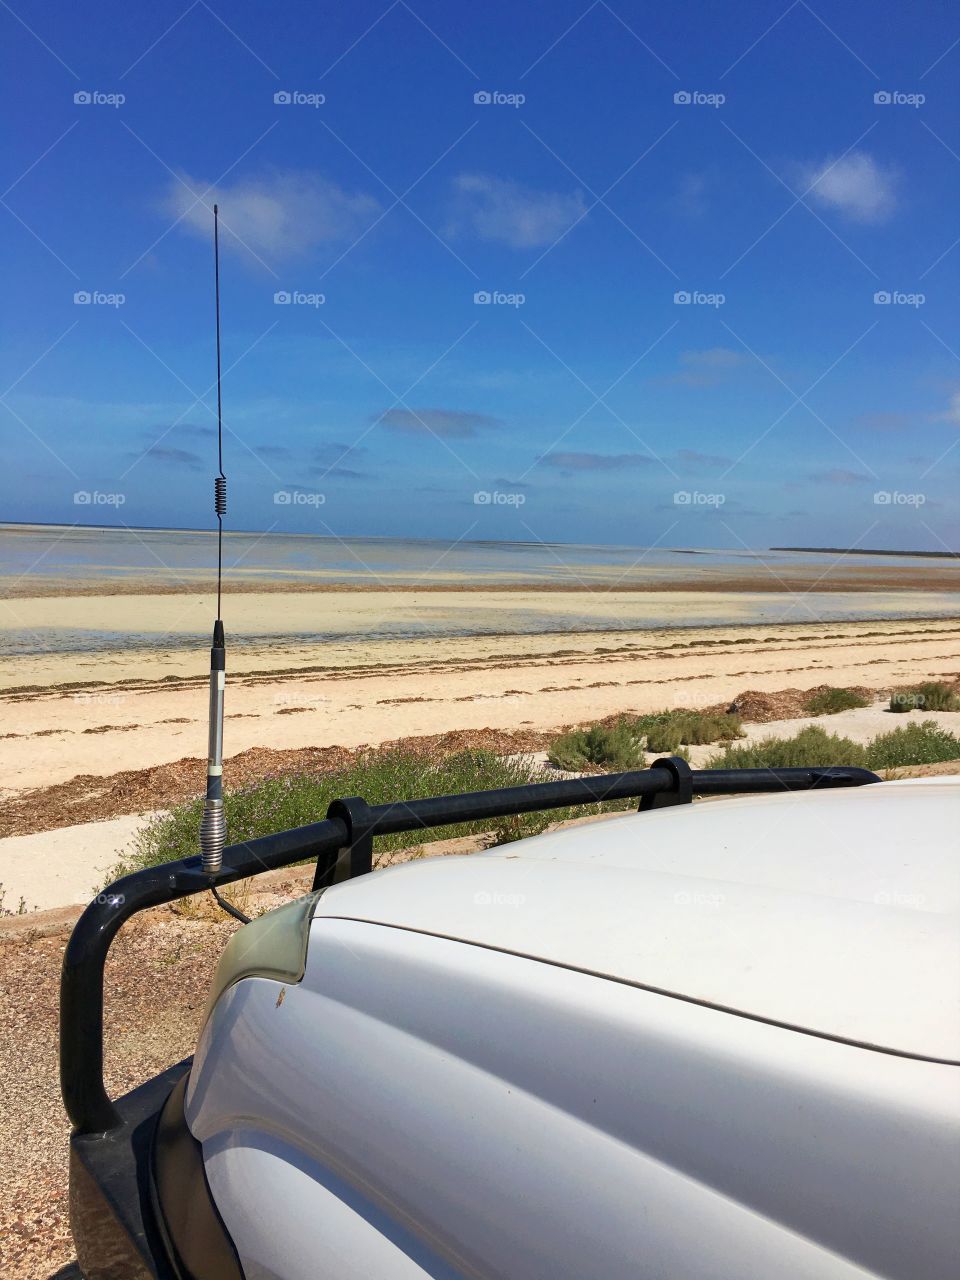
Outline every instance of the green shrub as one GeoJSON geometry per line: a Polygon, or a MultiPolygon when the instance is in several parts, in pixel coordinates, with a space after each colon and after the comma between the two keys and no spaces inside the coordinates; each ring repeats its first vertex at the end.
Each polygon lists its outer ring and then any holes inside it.
{"type": "Polygon", "coordinates": [[[594,769],[627,770],[644,767],[644,750],[658,754],[677,754],[681,746],[731,740],[743,736],[740,717],[732,714],[709,714],[697,711],[669,710],[637,716],[622,715],[611,725],[596,725],[571,731],[559,736],[549,747],[548,758],[555,767],[574,772],[594,769]]]}
{"type": "MultiPolygon", "coordinates": [[[[496,756],[488,751],[466,751],[438,761],[405,749],[376,750],[348,768],[323,776],[292,775],[270,778],[244,790],[228,793],[224,801],[229,843],[237,843],[322,820],[332,799],[359,794],[371,804],[524,785],[545,780],[542,771],[525,763],[496,756]]],[[[132,853],[111,870],[111,880],[134,870],[197,854],[202,799],[197,799],[151,821],[137,837],[132,853]]],[[[424,832],[413,831],[377,837],[374,854],[414,846],[428,839],[448,838],[492,831],[501,841],[539,833],[548,823],[635,804],[624,801],[527,814],[514,818],[457,824],[424,832]]]]}
{"type": "Polygon", "coordinates": [[[886,769],[901,766],[933,763],[960,758],[960,738],[939,726],[933,720],[917,723],[912,723],[878,736],[867,748],[868,766],[873,769],[886,769]]]}
{"type": "Polygon", "coordinates": [[[828,687],[814,693],[806,700],[805,709],[808,714],[814,716],[835,714],[845,710],[870,706],[870,699],[850,689],[843,687],[828,687]]]}
{"type": "Polygon", "coordinates": [[[720,741],[728,741],[744,736],[739,716],[732,714],[713,715],[695,711],[675,711],[665,713],[657,724],[651,725],[646,732],[646,747],[650,752],[676,754],[680,745],[700,745],[720,741]]]}
{"type": "Polygon", "coordinates": [[[909,765],[918,765],[960,758],[960,738],[940,728],[932,720],[905,726],[881,735],[865,747],[847,738],[829,734],[819,726],[808,726],[791,738],[770,737],[745,746],[730,746],[708,762],[708,768],[772,768],[830,766],[859,766],[877,770],[909,765]]]}
{"type": "Polygon", "coordinates": [[[889,711],[901,713],[917,709],[925,711],[960,711],[960,698],[943,682],[924,682],[909,689],[895,692],[890,698],[889,711]]]}
{"type": "Polygon", "coordinates": [[[633,719],[623,716],[611,725],[596,725],[567,732],[555,739],[548,751],[548,759],[555,767],[572,772],[586,771],[600,767],[614,771],[623,771],[644,767],[643,738],[633,719]]]}
{"type": "Polygon", "coordinates": [[[769,737],[744,746],[730,746],[709,761],[707,768],[773,768],[827,766],[835,765],[866,766],[866,749],[848,738],[828,733],[819,726],[807,726],[791,738],[769,737]]]}

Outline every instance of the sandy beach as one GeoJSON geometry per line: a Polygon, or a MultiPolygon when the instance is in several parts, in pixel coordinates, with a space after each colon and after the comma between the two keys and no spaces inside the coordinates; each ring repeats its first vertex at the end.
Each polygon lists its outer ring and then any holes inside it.
{"type": "MultiPolygon", "coordinates": [[[[223,605],[228,641],[224,781],[236,789],[274,772],[340,768],[358,748],[401,742],[442,753],[475,746],[540,759],[556,730],[626,712],[727,706],[750,690],[796,717],[803,698],[780,695],[832,683],[875,692],[878,702],[834,726],[862,742],[891,726],[881,698],[892,689],[927,679],[955,681],[960,674],[960,563],[942,557],[693,551],[478,543],[447,547],[385,539],[255,538],[237,534],[226,540],[232,556],[248,557],[229,575],[223,605]]],[[[0,876],[10,909],[82,900],[129,843],[147,813],[166,809],[202,791],[207,730],[208,644],[217,602],[209,584],[210,536],[191,532],[0,527],[0,540],[20,574],[0,581],[0,795],[0,876]]]]}
{"type": "MultiPolygon", "coordinates": [[[[398,608],[392,593],[386,599],[350,594],[335,605],[341,633],[321,643],[305,644],[291,639],[259,645],[249,640],[257,619],[267,626],[262,597],[253,597],[247,614],[234,607],[235,628],[248,627],[248,644],[229,649],[226,748],[228,757],[253,748],[352,747],[412,736],[488,728],[546,730],[619,712],[714,705],[746,689],[809,688],[826,682],[882,689],[923,679],[952,679],[960,670],[960,623],[947,619],[842,622],[784,621],[764,625],[709,627],[691,625],[698,606],[678,593],[672,605],[684,616],[684,627],[503,635],[451,636],[363,641],[364,612],[398,608]]],[[[0,770],[5,794],[52,785],[82,774],[104,777],[130,767],[145,768],[203,754],[207,708],[207,648],[177,646],[165,649],[37,654],[3,660],[3,734],[0,738],[0,770]]],[[[169,607],[166,596],[141,601],[116,596],[110,604],[138,608],[141,627],[149,614],[169,607]]],[[[27,614],[38,627],[51,601],[34,600],[27,614]]],[[[285,624],[303,602],[285,597],[282,608],[285,624]]],[[[782,603],[781,615],[796,610],[796,600],[782,603]]],[[[491,618],[499,602],[493,595],[486,603],[491,618]]],[[[594,602],[597,610],[611,608],[606,600],[594,602]]]]}

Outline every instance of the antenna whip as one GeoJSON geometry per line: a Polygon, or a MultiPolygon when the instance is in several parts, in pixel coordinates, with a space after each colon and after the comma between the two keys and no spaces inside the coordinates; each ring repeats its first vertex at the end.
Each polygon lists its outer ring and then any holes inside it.
{"type": "Polygon", "coordinates": [[[214,205],[214,235],[218,448],[218,474],[214,481],[214,508],[218,523],[217,544],[217,613],[211,646],[207,785],[199,836],[203,872],[213,875],[222,869],[222,855],[226,840],[226,827],[223,806],[223,731],[225,676],[225,639],[221,613],[223,518],[226,511],[226,478],[223,468],[223,441],[222,418],[218,208],[214,205]]]}

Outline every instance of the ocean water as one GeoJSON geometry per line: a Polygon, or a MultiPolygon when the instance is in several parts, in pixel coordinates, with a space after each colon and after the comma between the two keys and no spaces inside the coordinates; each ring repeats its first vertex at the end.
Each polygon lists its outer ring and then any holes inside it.
{"type": "MultiPolygon", "coordinates": [[[[846,555],[839,571],[837,554],[708,549],[487,542],[459,542],[227,533],[223,541],[226,582],[254,592],[283,585],[300,594],[270,596],[256,608],[225,596],[225,616],[236,620],[230,646],[294,646],[494,635],[552,635],[752,624],[960,617],[960,563],[907,556],[846,555]],[[455,594],[403,593],[389,601],[362,593],[352,594],[349,608],[332,607],[331,595],[302,588],[339,585],[381,588],[445,587],[455,594]],[[817,582],[839,574],[857,582],[857,590],[824,592],[817,582]],[[520,588],[493,603],[460,588],[520,588]],[[796,594],[783,590],[792,581],[799,585],[796,594]],[[737,592],[718,590],[735,580],[737,592]]],[[[216,538],[209,532],[0,525],[0,596],[77,596],[42,613],[44,624],[22,625],[16,598],[0,614],[0,656],[145,650],[196,650],[208,643],[209,611],[198,611],[194,597],[164,595],[172,590],[210,592],[216,558],[216,538]],[[115,595],[108,609],[88,596],[98,590],[115,595]],[[126,583],[150,594],[117,592],[126,583]]]]}
{"type": "MultiPolygon", "coordinates": [[[[589,586],[654,587],[661,581],[743,578],[752,590],[777,589],[777,576],[788,578],[798,571],[836,573],[837,554],[758,550],[616,546],[556,543],[409,540],[386,538],[347,538],[228,532],[224,536],[224,569],[229,582],[248,584],[362,584],[381,587],[530,585],[565,586],[572,590],[589,586]]],[[[157,590],[210,580],[216,563],[216,538],[213,532],[54,526],[0,526],[0,580],[19,580],[20,595],[32,579],[42,591],[44,580],[66,579],[76,586],[128,579],[147,582],[157,590]]],[[[916,573],[920,587],[925,572],[944,572],[945,561],[904,556],[850,555],[843,557],[843,571],[869,570],[897,577],[916,573]]]]}

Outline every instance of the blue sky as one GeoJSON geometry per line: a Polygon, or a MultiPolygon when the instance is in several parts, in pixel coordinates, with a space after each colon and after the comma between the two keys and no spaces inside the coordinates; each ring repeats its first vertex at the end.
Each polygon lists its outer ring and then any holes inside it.
{"type": "Polygon", "coordinates": [[[68,3],[1,3],[8,132],[3,171],[2,509],[3,520],[209,527],[213,466],[212,202],[223,217],[224,398],[231,526],[282,532],[703,546],[836,545],[956,549],[960,456],[960,334],[958,328],[960,149],[960,13],[943,4],[673,3],[388,3],[102,2],[93,13],[68,3]]]}

